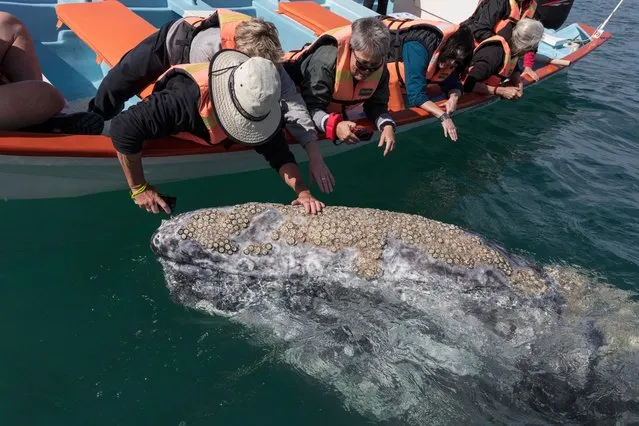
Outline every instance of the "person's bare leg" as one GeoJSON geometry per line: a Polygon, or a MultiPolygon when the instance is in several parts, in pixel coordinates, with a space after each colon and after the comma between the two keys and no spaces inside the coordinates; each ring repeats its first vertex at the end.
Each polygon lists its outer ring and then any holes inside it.
{"type": "Polygon", "coordinates": [[[62,110],[64,106],[64,99],[61,93],[51,85],[42,81],[41,69],[35,53],[35,49],[32,36],[24,25],[15,17],[5,12],[0,12],[0,71],[3,83],[0,87],[0,130],[14,130],[43,123],[62,110]]]}
{"type": "Polygon", "coordinates": [[[26,27],[14,16],[0,11],[0,130],[15,130],[48,133],[97,134],[103,131],[104,121],[98,114],[90,113],[60,114],[65,104],[64,96],[52,85],[43,81],[41,68],[35,50],[33,39],[26,27]]]}
{"type": "Polygon", "coordinates": [[[64,108],[64,99],[60,92],[48,83],[41,81],[22,81],[19,82],[0,85],[0,130],[16,130],[43,123],[48,120],[64,108]]]}
{"type": "Polygon", "coordinates": [[[4,77],[11,82],[15,82],[29,80],[35,80],[42,81],[42,71],[35,50],[33,39],[27,28],[14,16],[5,12],[0,12],[0,69],[4,77]]]}

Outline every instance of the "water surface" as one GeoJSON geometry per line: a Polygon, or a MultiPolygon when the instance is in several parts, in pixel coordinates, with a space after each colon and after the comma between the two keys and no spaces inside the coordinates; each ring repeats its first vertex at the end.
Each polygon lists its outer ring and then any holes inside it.
{"type": "MultiPolygon", "coordinates": [[[[361,425],[372,421],[344,407],[340,396],[278,361],[275,348],[255,346],[245,330],[227,321],[187,310],[169,301],[160,269],[149,249],[149,238],[162,218],[141,212],[122,191],[68,199],[1,202],[0,207],[0,233],[3,239],[0,256],[0,322],[2,330],[0,381],[0,419],[3,424],[130,425],[244,425],[248,424],[361,425]]],[[[504,102],[455,118],[461,139],[455,144],[444,138],[437,124],[400,135],[396,150],[387,158],[373,145],[326,160],[338,180],[335,194],[322,197],[328,204],[380,208],[418,214],[461,226],[540,263],[576,264],[604,276],[611,284],[624,289],[639,291],[639,156],[637,144],[639,107],[635,72],[639,17],[631,4],[624,4],[608,26],[615,38],[564,73],[529,91],[516,105],[504,102]]],[[[178,196],[179,211],[251,201],[290,202],[292,196],[271,170],[161,185],[162,191],[178,196]]],[[[614,7],[613,1],[578,0],[568,20],[598,25],[614,7]]]]}

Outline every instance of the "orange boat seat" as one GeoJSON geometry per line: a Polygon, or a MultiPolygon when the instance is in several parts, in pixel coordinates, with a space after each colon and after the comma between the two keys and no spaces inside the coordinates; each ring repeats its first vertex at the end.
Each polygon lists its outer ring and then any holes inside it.
{"type": "MultiPolygon", "coordinates": [[[[98,63],[105,62],[109,67],[113,67],[130,50],[147,37],[158,30],[148,22],[116,0],[107,0],[93,3],[69,3],[56,5],[55,8],[58,19],[57,28],[59,28],[64,24],[71,30],[96,53],[96,59],[98,63]]],[[[140,93],[141,99],[151,94],[151,84],[140,93]]]]}
{"type": "Polygon", "coordinates": [[[315,35],[319,35],[329,30],[339,27],[351,24],[351,21],[330,11],[314,1],[293,1],[291,2],[279,2],[278,8],[277,12],[286,16],[292,19],[313,31],[315,35]]]}

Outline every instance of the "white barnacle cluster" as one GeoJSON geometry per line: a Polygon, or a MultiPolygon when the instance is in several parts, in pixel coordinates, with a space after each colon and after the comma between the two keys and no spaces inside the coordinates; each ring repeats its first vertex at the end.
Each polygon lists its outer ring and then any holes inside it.
{"type": "Polygon", "coordinates": [[[196,241],[202,246],[209,249],[214,250],[221,254],[226,254],[231,255],[239,251],[239,246],[236,242],[232,241],[232,237],[240,235],[241,231],[248,228],[252,218],[263,211],[264,207],[253,204],[246,204],[248,205],[239,206],[229,212],[212,209],[197,213],[177,232],[182,239],[191,239],[196,241]]]}
{"type": "Polygon", "coordinates": [[[371,209],[339,207],[328,207],[319,215],[308,215],[299,207],[270,204],[251,203],[236,206],[231,210],[210,209],[195,214],[179,232],[181,238],[195,240],[204,247],[229,256],[240,251],[245,255],[265,256],[272,253],[275,245],[306,246],[326,249],[333,253],[350,248],[357,250],[355,265],[357,275],[367,278],[378,277],[381,272],[381,259],[384,248],[391,238],[397,239],[405,244],[417,248],[434,260],[453,266],[472,268],[488,264],[523,284],[533,280],[536,287],[545,286],[545,281],[532,271],[516,271],[515,276],[508,260],[498,251],[483,244],[480,238],[470,234],[455,226],[414,215],[371,209]],[[256,238],[263,241],[249,241],[242,248],[234,239],[250,226],[255,217],[269,209],[276,211],[282,220],[276,228],[266,235],[256,232],[256,238]]]}

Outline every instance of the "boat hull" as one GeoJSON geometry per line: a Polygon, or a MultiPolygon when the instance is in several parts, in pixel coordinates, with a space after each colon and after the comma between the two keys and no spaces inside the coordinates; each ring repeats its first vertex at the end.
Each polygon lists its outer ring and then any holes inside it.
{"type": "MultiPolygon", "coordinates": [[[[73,197],[108,191],[128,189],[120,164],[116,158],[92,158],[80,157],[0,155],[0,199],[37,199],[73,197]]],[[[245,172],[270,168],[264,158],[253,150],[245,150],[233,152],[175,156],[171,157],[148,157],[143,159],[145,175],[149,182],[156,184],[245,172]]],[[[327,157],[364,146],[367,142],[351,145],[343,144],[337,147],[328,141],[323,141],[320,146],[323,156],[327,157]]],[[[298,145],[290,145],[298,163],[307,162],[306,152],[298,145]]],[[[372,141],[379,137],[374,134],[372,141]]]]}
{"type": "MultiPolygon", "coordinates": [[[[70,197],[127,188],[111,139],[106,134],[97,136],[42,134],[34,134],[15,132],[0,132],[0,199],[21,199],[70,197]]],[[[170,137],[146,142],[144,152],[145,175],[154,184],[251,171],[269,167],[262,157],[251,149],[237,144],[227,150],[221,145],[202,145],[170,137]]],[[[63,87],[65,95],[70,94],[72,110],[83,111],[108,67],[103,63],[98,67],[94,62],[96,53],[87,47],[86,43],[68,30],[62,30],[55,41],[46,26],[34,26],[39,40],[45,73],[56,87],[63,87]]],[[[539,53],[551,58],[562,58],[576,62],[610,38],[610,34],[605,33],[598,39],[589,39],[595,30],[582,23],[570,29],[551,33],[552,45],[542,43],[539,53]],[[575,46],[564,43],[566,39],[582,43],[575,46]]],[[[299,48],[298,44],[314,39],[313,32],[297,21],[276,12],[267,0],[253,0],[239,10],[274,21],[280,30],[285,49],[299,48]]],[[[417,108],[391,112],[400,132],[436,121],[427,111],[417,108]]],[[[349,0],[328,0],[321,5],[350,20],[375,13],[349,0]]],[[[134,7],[130,9],[153,22],[156,27],[171,18],[185,14],[184,10],[161,8],[154,10],[134,7]]],[[[50,21],[53,13],[64,5],[36,8],[26,3],[15,3],[20,5],[20,18],[50,21]]],[[[491,104],[500,98],[466,93],[459,102],[457,114],[491,104]]],[[[319,145],[325,157],[361,147],[368,143],[336,146],[323,139],[319,145]]],[[[535,69],[542,81],[565,70],[552,65],[541,65],[535,69]]],[[[306,154],[302,148],[289,138],[290,145],[299,163],[306,161],[306,154]]],[[[442,107],[445,100],[441,94],[429,93],[430,97],[442,107]]],[[[368,119],[357,120],[360,125],[373,127],[368,119]]],[[[202,5],[202,14],[210,13],[211,7],[202,5]]],[[[92,9],[103,3],[88,3],[92,9]]],[[[133,104],[140,99],[132,99],[127,104],[133,104]]],[[[527,79],[526,85],[537,84],[527,79]]],[[[442,6],[449,7],[448,2],[441,2],[442,6]]],[[[380,135],[376,134],[372,140],[377,141],[380,135]]]]}

